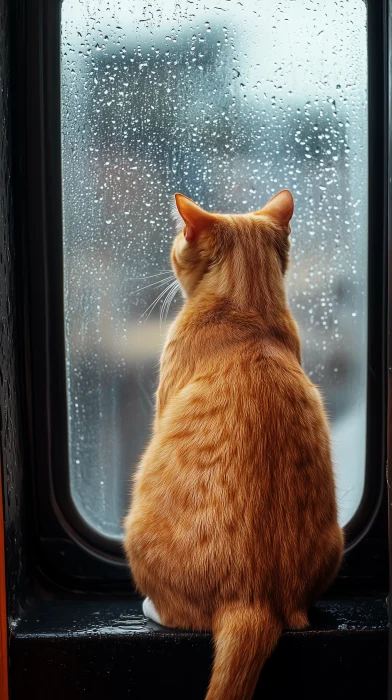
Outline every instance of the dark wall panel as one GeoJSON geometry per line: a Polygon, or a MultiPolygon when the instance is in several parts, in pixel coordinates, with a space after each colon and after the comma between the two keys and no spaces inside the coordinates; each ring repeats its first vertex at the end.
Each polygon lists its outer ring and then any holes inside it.
{"type": "Polygon", "coordinates": [[[13,208],[11,149],[11,124],[10,99],[11,89],[10,72],[11,52],[10,29],[10,12],[12,1],[0,0],[0,455],[3,474],[7,575],[8,617],[17,617],[20,604],[20,593],[23,589],[22,580],[25,569],[22,551],[22,493],[21,446],[19,443],[18,384],[17,360],[20,340],[16,339],[16,320],[19,306],[16,273],[16,232],[13,208]]]}

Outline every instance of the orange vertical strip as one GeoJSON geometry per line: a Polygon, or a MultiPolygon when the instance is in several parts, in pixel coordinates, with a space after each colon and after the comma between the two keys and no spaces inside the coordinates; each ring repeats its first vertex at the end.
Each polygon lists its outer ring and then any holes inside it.
{"type": "Polygon", "coordinates": [[[7,618],[6,595],[6,579],[5,556],[4,522],[3,505],[3,494],[1,478],[1,468],[0,471],[0,700],[8,700],[9,696],[8,689],[8,635],[7,618]]]}

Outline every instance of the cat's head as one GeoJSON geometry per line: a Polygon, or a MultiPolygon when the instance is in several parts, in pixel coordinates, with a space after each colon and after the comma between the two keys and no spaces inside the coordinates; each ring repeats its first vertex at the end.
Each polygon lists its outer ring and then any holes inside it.
{"type": "Polygon", "coordinates": [[[283,277],[288,265],[290,222],[294,209],[293,197],[290,191],[285,189],[276,194],[263,208],[258,211],[240,215],[230,215],[207,212],[183,194],[175,194],[176,207],[180,218],[181,229],[174,239],[171,255],[172,265],[177,278],[185,294],[189,298],[199,289],[202,281],[205,288],[208,283],[209,290],[224,294],[232,292],[238,294],[241,288],[250,295],[255,294],[263,287],[263,294],[270,286],[272,295],[275,289],[282,287],[283,277]]]}

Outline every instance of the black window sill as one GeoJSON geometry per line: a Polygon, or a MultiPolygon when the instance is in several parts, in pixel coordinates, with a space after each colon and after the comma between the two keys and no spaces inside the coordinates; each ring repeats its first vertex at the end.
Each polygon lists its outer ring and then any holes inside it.
{"type": "MultiPolygon", "coordinates": [[[[60,601],[35,601],[11,627],[10,653],[11,673],[11,700],[18,700],[33,697],[43,700],[101,700],[169,698],[173,700],[202,700],[206,691],[212,660],[211,634],[175,631],[160,627],[143,617],[140,600],[84,600],[60,601]]],[[[302,700],[329,699],[384,700],[387,696],[388,616],[385,598],[320,601],[310,615],[311,628],[305,631],[286,631],[273,655],[264,668],[254,697],[265,700],[295,698],[302,700]]]]}

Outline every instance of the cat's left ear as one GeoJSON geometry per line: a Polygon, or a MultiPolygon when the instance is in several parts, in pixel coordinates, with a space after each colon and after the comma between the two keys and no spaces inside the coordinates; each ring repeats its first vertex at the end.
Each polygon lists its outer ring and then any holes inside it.
{"type": "Polygon", "coordinates": [[[289,224],[294,212],[294,201],[292,193],[288,189],[284,189],[271,198],[267,204],[259,211],[255,214],[267,215],[281,225],[288,228],[288,232],[290,232],[289,224]]]}
{"type": "Polygon", "coordinates": [[[176,204],[179,213],[186,226],[185,231],[185,237],[187,241],[196,239],[201,231],[211,228],[214,222],[214,216],[204,210],[192,200],[184,195],[176,192],[175,197],[176,204]]]}

